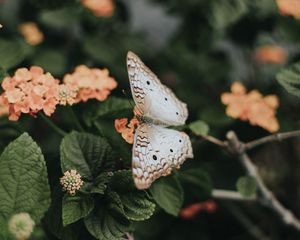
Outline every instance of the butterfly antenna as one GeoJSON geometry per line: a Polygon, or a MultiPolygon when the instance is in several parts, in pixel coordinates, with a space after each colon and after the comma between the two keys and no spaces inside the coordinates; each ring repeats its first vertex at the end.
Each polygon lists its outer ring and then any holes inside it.
{"type": "Polygon", "coordinates": [[[122,91],[123,94],[127,99],[131,107],[134,108],[134,106],[131,101],[126,97],[128,97],[125,90],[123,88],[122,91]]]}
{"type": "MultiPolygon", "coordinates": [[[[138,111],[142,113],[142,112],[138,106],[139,105],[136,105],[134,106],[131,101],[127,98],[128,101],[130,105],[134,110],[136,106],[137,110],[138,108],[138,111]]],[[[126,98],[127,97],[129,96],[127,95],[125,90],[123,89],[122,88],[122,92],[126,98]]],[[[139,117],[136,115],[135,113],[136,117],[139,117]]]]}

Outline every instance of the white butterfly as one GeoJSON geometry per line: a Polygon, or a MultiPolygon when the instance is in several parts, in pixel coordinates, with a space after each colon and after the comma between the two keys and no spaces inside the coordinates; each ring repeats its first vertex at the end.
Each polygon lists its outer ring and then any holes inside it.
{"type": "Polygon", "coordinates": [[[180,168],[180,165],[188,158],[193,158],[193,153],[190,140],[186,133],[164,127],[183,125],[187,119],[188,113],[186,104],[177,99],[173,92],[168,88],[162,84],[155,74],[142,62],[138,56],[131,52],[127,53],[127,66],[131,89],[134,101],[140,111],[141,111],[143,120],[139,125],[135,132],[134,143],[132,153],[132,166],[133,176],[135,184],[138,189],[144,189],[149,188],[153,181],[161,176],[165,176],[171,173],[172,167],[180,168]]]}

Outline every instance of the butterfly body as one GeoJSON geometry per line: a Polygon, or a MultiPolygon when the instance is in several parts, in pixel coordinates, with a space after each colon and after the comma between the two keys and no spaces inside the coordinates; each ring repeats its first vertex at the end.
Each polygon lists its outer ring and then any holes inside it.
{"type": "Polygon", "coordinates": [[[164,127],[169,126],[174,126],[183,125],[187,119],[188,113],[186,104],[180,101],[171,90],[162,84],[154,73],[133,53],[129,52],[127,56],[127,66],[131,89],[134,100],[141,114],[140,123],[135,133],[134,142],[132,153],[132,168],[134,181],[137,188],[142,189],[150,188],[151,183],[161,176],[165,176],[171,173],[172,168],[179,168],[182,163],[188,158],[192,158],[193,154],[190,139],[186,133],[164,127]]]}

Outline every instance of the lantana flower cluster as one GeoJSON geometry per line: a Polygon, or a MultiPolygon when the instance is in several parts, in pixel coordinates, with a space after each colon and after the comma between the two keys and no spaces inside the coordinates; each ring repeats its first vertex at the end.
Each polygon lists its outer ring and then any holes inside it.
{"type": "Polygon", "coordinates": [[[8,224],[8,229],[10,233],[14,236],[16,240],[25,240],[29,238],[33,231],[35,224],[31,217],[28,213],[19,213],[14,215],[9,219],[8,224]]]}
{"type": "Polygon", "coordinates": [[[75,73],[65,75],[64,79],[64,83],[60,84],[60,81],[56,79],[49,73],[45,73],[43,69],[34,65],[30,69],[24,68],[18,69],[12,77],[5,77],[2,83],[2,87],[4,91],[0,96],[0,101],[1,111],[3,107],[3,113],[4,115],[7,108],[9,112],[9,119],[13,121],[17,121],[22,113],[29,114],[35,116],[39,111],[43,111],[47,116],[51,116],[54,112],[57,105],[69,105],[90,99],[95,98],[100,101],[106,100],[111,90],[115,88],[117,84],[113,78],[109,77],[109,73],[107,69],[102,70],[95,68],[91,69],[82,65],[75,69],[75,73]]]}
{"type": "Polygon", "coordinates": [[[81,187],[83,185],[83,181],[81,179],[81,175],[75,170],[71,170],[65,172],[63,177],[60,178],[60,183],[62,186],[64,191],[66,191],[72,196],[76,194],[76,190],[77,192],[81,187]]]}
{"type": "Polygon", "coordinates": [[[85,102],[90,99],[96,99],[100,101],[104,101],[108,96],[113,89],[117,87],[117,83],[113,78],[109,76],[109,72],[107,69],[89,68],[85,65],[81,65],[76,67],[74,73],[70,74],[66,74],[63,81],[66,85],[72,88],[78,88],[77,96],[75,100],[76,103],[81,101],[85,102]]]}
{"type": "Polygon", "coordinates": [[[29,113],[34,115],[39,111],[43,110],[45,114],[49,116],[53,113],[58,102],[58,89],[59,81],[54,78],[50,73],[44,73],[43,69],[36,66],[34,66],[29,69],[25,68],[21,68],[16,71],[13,77],[5,77],[2,83],[2,88],[4,89],[4,93],[0,97],[0,104],[7,105],[9,106],[9,119],[16,121],[20,117],[21,113],[29,113]]]}
{"type": "Polygon", "coordinates": [[[114,11],[114,7],[115,8],[113,0],[81,0],[83,6],[92,11],[95,16],[100,17],[108,17],[112,15],[114,11]]]}
{"type": "Polygon", "coordinates": [[[128,124],[128,118],[123,118],[119,119],[115,119],[115,121],[114,125],[117,132],[120,133],[125,141],[130,144],[133,144],[134,138],[135,129],[136,129],[139,123],[137,119],[136,118],[132,118],[128,124]]]}
{"type": "Polygon", "coordinates": [[[227,115],[234,118],[238,118],[241,120],[250,122],[250,124],[259,126],[271,132],[276,132],[279,128],[279,124],[276,118],[276,110],[279,105],[279,101],[277,95],[270,95],[264,96],[256,90],[246,93],[246,88],[240,83],[236,82],[231,85],[231,93],[223,93],[221,96],[221,100],[223,104],[227,105],[226,112],[227,115]]]}

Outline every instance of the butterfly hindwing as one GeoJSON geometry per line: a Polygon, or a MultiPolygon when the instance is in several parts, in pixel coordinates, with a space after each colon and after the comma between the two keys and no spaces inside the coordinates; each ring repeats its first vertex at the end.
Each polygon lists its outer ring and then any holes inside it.
{"type": "Polygon", "coordinates": [[[193,156],[190,139],[186,133],[171,129],[164,128],[160,126],[147,123],[141,123],[136,130],[133,150],[132,165],[134,182],[138,189],[144,189],[149,188],[153,181],[161,176],[169,175],[173,167],[179,168],[182,163],[188,158],[192,158],[193,156]]]}
{"type": "Polygon", "coordinates": [[[140,58],[133,53],[128,51],[127,60],[127,66],[131,89],[134,100],[139,109],[145,117],[152,119],[155,123],[163,125],[171,126],[183,125],[187,119],[188,113],[186,104],[180,101],[170,89],[163,85],[154,73],[142,62],[140,58]]]}

